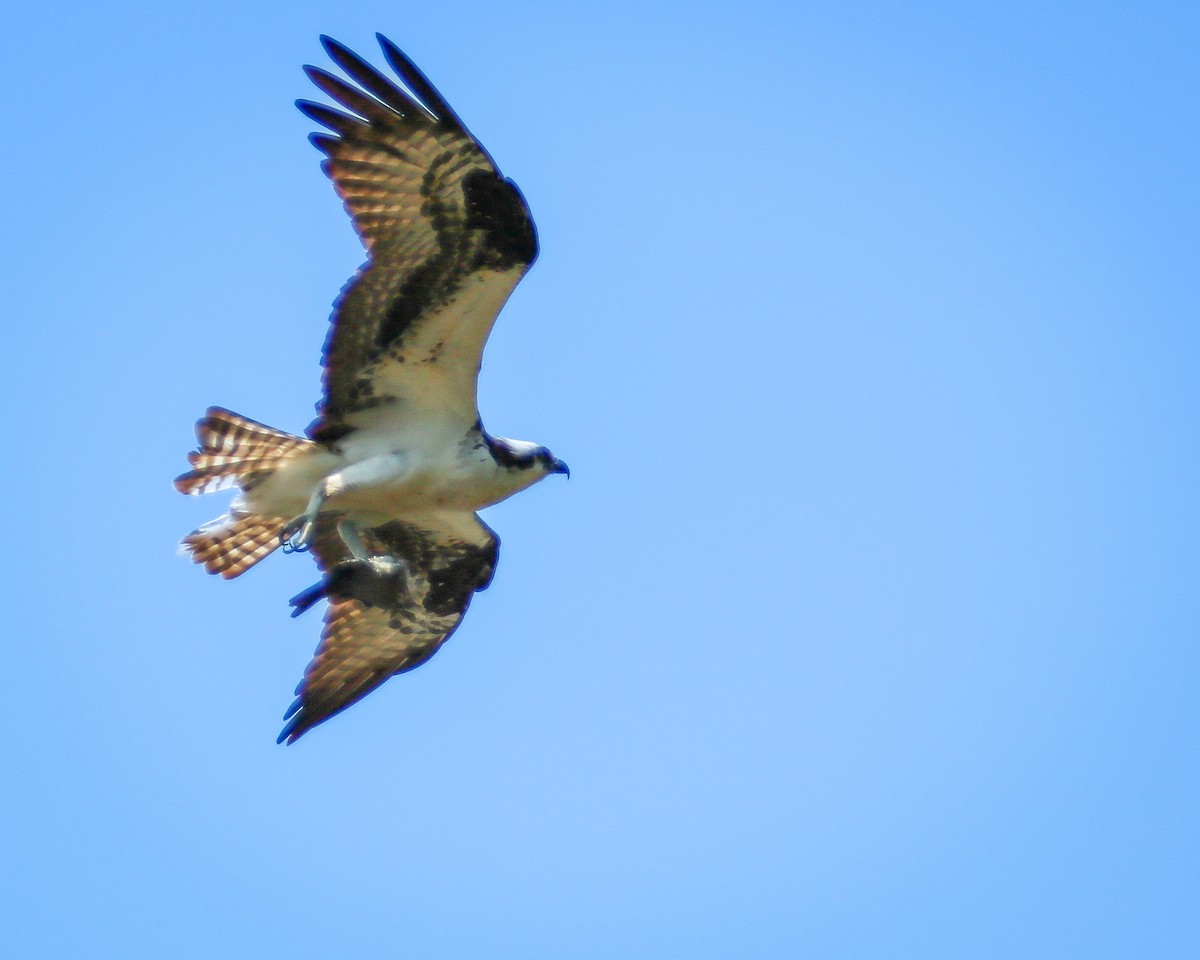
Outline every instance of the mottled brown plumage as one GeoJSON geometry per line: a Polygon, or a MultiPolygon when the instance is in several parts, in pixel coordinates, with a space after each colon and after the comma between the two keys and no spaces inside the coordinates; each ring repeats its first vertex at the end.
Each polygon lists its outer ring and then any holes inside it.
{"type": "Polygon", "coordinates": [[[321,520],[312,550],[326,576],[321,583],[292,600],[298,614],[323,597],[328,600],[321,642],[296,691],[298,697],[284,717],[288,722],[278,740],[292,742],[308,730],[346,708],[392,676],[419,666],[435,653],[461,622],[474,592],[484,589],[490,582],[498,556],[499,538],[480,520],[464,525],[460,516],[430,515],[413,522],[394,521],[362,533],[364,545],[373,558],[382,558],[387,566],[354,559],[337,531],[333,520],[321,520]]]}
{"type": "Polygon", "coordinates": [[[327,157],[321,167],[332,181],[370,257],[345,287],[336,302],[323,355],[325,399],[308,435],[320,439],[355,425],[361,413],[390,405],[454,404],[456,416],[467,426],[476,420],[476,378],[485,342],[497,311],[470,313],[444,309],[469,296],[479,298],[481,285],[496,288],[487,294],[498,310],[537,256],[536,234],[525,202],[515,184],[503,178],[486,153],[420,71],[387,38],[379,37],[385,56],[425,106],[335,40],[321,38],[330,57],[371,96],[318,67],[304,68],[314,84],[351,112],[347,113],[304,100],[297,103],[302,112],[337,135],[313,134],[312,141],[327,157]]]}

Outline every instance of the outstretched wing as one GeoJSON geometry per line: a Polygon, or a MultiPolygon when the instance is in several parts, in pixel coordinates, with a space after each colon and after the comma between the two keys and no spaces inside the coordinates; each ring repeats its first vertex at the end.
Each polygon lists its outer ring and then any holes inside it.
{"type": "Polygon", "coordinates": [[[316,440],[333,440],[366,423],[382,408],[387,419],[451,415],[467,429],[477,420],[476,381],[483,347],[499,311],[537,255],[536,231],[519,188],[500,174],[491,159],[420,70],[391,41],[378,36],[385,57],[408,90],[404,90],[338,42],[321,37],[327,53],[358,86],[315,67],[304,67],[310,79],[347,112],[302,100],[298,108],[334,134],[313,134],[311,140],[327,157],[322,166],[342,200],[368,253],[368,260],[345,287],[335,305],[323,356],[325,396],[308,434],[316,440]]]}
{"type": "Polygon", "coordinates": [[[330,519],[321,519],[312,549],[325,576],[320,584],[292,600],[298,614],[323,597],[329,600],[321,642],[296,691],[297,697],[286,714],[279,742],[292,743],[307,731],[358,700],[394,675],[415,668],[430,658],[458,626],[474,593],[489,585],[498,557],[499,539],[475,514],[463,511],[448,511],[423,517],[417,522],[393,521],[359,534],[372,560],[355,560],[330,519]]]}

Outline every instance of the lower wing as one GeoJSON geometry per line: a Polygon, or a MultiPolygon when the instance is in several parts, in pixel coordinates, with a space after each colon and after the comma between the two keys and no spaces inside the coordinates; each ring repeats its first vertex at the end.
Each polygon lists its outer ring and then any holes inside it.
{"type": "Polygon", "coordinates": [[[277,741],[292,743],[309,730],[357,701],[397,673],[413,669],[431,657],[459,625],[474,593],[489,585],[498,557],[499,539],[473,512],[443,511],[408,521],[393,521],[358,533],[370,559],[353,558],[331,519],[321,519],[312,549],[324,574],[322,581],[293,600],[297,615],[324,597],[328,602],[321,641],[296,691],[297,697],[285,715],[286,724],[277,741]]]}

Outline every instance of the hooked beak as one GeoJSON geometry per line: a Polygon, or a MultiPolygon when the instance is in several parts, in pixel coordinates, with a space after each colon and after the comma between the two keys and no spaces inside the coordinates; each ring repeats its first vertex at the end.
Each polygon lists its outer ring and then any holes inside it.
{"type": "Polygon", "coordinates": [[[551,472],[557,474],[565,474],[569,480],[570,477],[570,470],[566,463],[561,460],[555,459],[551,468],[551,472]]]}

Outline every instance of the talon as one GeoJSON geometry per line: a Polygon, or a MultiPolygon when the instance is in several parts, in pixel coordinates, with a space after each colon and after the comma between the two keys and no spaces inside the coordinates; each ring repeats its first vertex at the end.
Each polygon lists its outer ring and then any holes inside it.
{"type": "Polygon", "coordinates": [[[305,513],[286,523],[280,535],[280,545],[283,553],[288,554],[307,551],[310,546],[314,529],[314,520],[305,513]]]}
{"type": "Polygon", "coordinates": [[[323,487],[319,485],[310,498],[305,512],[289,521],[280,533],[280,544],[284,553],[306,552],[309,548],[314,534],[315,524],[326,498],[323,487]]]}

